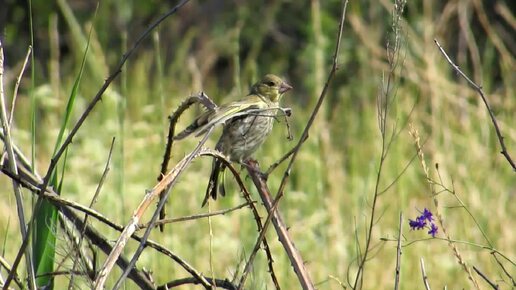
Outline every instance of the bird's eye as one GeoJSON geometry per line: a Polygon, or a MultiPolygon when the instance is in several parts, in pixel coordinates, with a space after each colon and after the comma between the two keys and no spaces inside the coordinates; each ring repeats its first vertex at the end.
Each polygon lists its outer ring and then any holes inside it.
{"type": "Polygon", "coordinates": [[[274,87],[274,82],[270,81],[265,83],[267,84],[267,85],[272,87],[273,85],[274,87]]]}

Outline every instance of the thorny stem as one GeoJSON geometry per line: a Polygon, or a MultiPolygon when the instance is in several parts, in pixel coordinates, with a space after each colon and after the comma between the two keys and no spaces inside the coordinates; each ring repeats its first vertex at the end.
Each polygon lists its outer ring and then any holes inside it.
{"type": "MultiPolygon", "coordinates": [[[[334,77],[338,67],[338,55],[339,53],[343,29],[348,0],[344,0],[339,26],[332,66],[326,82],[311,115],[299,140],[293,150],[291,158],[283,177],[276,196],[268,213],[266,224],[268,224],[268,220],[273,219],[275,215],[275,211],[283,195],[286,184],[289,178],[292,167],[299,151],[303,143],[308,139],[309,131],[320,109],[328,91],[330,83],[334,77]]],[[[257,241],[258,245],[265,236],[266,226],[264,225],[262,232],[257,241]]],[[[296,272],[301,283],[305,280],[301,273],[296,272]]],[[[313,285],[303,284],[305,289],[314,289],[313,285]]],[[[239,287],[243,287],[245,279],[242,279],[240,283],[239,287]]]]}
{"type": "MultiPolygon", "coordinates": [[[[60,158],[71,143],[76,134],[96,105],[101,100],[104,93],[110,85],[117,77],[121,72],[122,68],[131,55],[134,53],[141,43],[150,33],[154,29],[169,16],[174,14],[190,0],[183,0],[173,8],[159,18],[144,31],[136,41],[132,48],[122,56],[122,58],[112,74],[107,78],[102,86],[87,107],[59,149],[52,158],[43,181],[43,185],[41,187],[39,196],[29,223],[29,228],[33,222],[42,200],[41,197],[46,190],[53,172],[60,158]]],[[[28,235],[26,235],[24,239],[12,266],[12,271],[7,278],[3,287],[7,288],[12,280],[13,276],[17,269],[24,251],[28,245],[28,235]]]]}
{"type": "Polygon", "coordinates": [[[167,187],[165,195],[165,198],[160,200],[157,210],[154,213],[152,217],[148,227],[145,232],[140,243],[129,264],[126,268],[124,272],[118,280],[113,288],[115,290],[121,287],[123,282],[131,270],[135,265],[145,247],[145,244],[157,219],[158,219],[159,213],[165,204],[166,198],[170,192],[173,186],[177,181],[180,175],[193,160],[197,155],[204,145],[213,131],[213,127],[211,127],[197,146],[190,154],[182,165],[177,169],[177,173],[174,178],[167,187]]]}

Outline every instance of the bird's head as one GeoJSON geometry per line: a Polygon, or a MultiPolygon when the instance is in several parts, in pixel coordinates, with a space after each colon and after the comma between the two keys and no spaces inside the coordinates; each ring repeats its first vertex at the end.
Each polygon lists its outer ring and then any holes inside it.
{"type": "Polygon", "coordinates": [[[266,74],[262,80],[253,85],[251,92],[257,94],[261,95],[269,99],[274,102],[278,102],[282,95],[282,94],[293,88],[290,85],[277,76],[272,74],[266,74]]]}

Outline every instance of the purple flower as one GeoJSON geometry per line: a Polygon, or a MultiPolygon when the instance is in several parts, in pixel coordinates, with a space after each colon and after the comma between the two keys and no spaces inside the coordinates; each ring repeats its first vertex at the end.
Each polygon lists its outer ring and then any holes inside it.
{"type": "Polygon", "coordinates": [[[420,217],[425,219],[429,222],[432,222],[433,220],[433,215],[426,207],[420,217]]]}
{"type": "Polygon", "coordinates": [[[409,219],[409,226],[410,226],[412,230],[419,230],[425,228],[426,224],[426,222],[425,220],[420,218],[421,217],[417,217],[416,220],[413,220],[409,219]]]}
{"type": "Polygon", "coordinates": [[[429,211],[426,207],[423,212],[422,212],[420,216],[417,216],[415,220],[409,219],[409,225],[412,230],[421,230],[425,228],[429,229],[428,234],[432,236],[434,238],[438,231],[438,229],[434,222],[432,221],[434,220],[433,215],[430,210],[429,211]]]}
{"type": "Polygon", "coordinates": [[[436,234],[437,234],[438,230],[437,226],[433,223],[431,223],[430,227],[430,231],[429,229],[428,233],[430,236],[431,234],[434,239],[436,234]]]}

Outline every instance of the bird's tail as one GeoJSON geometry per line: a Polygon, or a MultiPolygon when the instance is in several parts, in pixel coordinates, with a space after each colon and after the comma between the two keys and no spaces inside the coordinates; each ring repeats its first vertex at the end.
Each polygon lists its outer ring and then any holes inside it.
{"type": "Polygon", "coordinates": [[[214,161],[210,178],[206,192],[206,195],[202,203],[202,207],[204,207],[210,197],[215,201],[217,197],[217,190],[221,196],[225,196],[225,189],[224,185],[225,173],[226,166],[220,161],[217,159],[214,161]]]}

